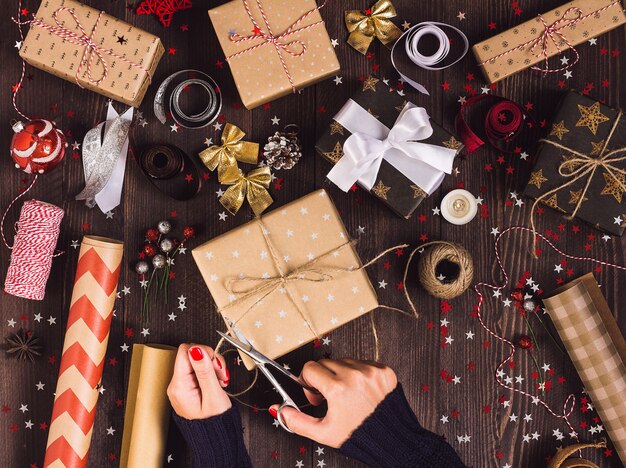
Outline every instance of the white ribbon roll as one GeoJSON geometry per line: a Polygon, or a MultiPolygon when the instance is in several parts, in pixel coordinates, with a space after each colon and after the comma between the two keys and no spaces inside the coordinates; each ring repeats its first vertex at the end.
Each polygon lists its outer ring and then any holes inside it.
{"type": "Polygon", "coordinates": [[[459,62],[467,53],[469,49],[469,42],[464,33],[457,28],[444,23],[432,22],[424,22],[416,25],[407,30],[396,42],[392,48],[391,57],[392,64],[403,80],[422,93],[429,95],[427,89],[401,72],[396,65],[395,55],[397,46],[400,42],[404,41],[405,46],[404,51],[410,60],[416,65],[427,70],[439,70],[447,68],[459,62]],[[450,52],[450,40],[447,34],[440,26],[449,28],[457,33],[464,43],[464,49],[462,54],[452,62],[442,66],[437,66],[447,58],[450,52]],[[419,52],[419,44],[423,37],[428,35],[434,36],[437,40],[439,44],[436,52],[429,56],[424,55],[419,52]]]}
{"type": "Polygon", "coordinates": [[[456,151],[445,147],[419,142],[430,137],[433,131],[428,114],[425,109],[408,102],[400,113],[393,127],[389,129],[351,98],[337,114],[334,119],[352,133],[343,146],[344,155],[326,176],[346,193],[357,180],[361,186],[370,191],[374,187],[383,158],[429,195],[438,188],[446,174],[451,173],[456,151]]]}

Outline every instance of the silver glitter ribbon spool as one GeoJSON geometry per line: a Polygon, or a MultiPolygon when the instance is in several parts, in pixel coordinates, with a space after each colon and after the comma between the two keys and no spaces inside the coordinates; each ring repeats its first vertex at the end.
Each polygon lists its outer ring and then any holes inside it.
{"type": "Polygon", "coordinates": [[[183,70],[171,75],[162,82],[157,91],[154,102],[154,112],[158,120],[165,125],[167,121],[166,115],[170,114],[175,122],[182,127],[191,129],[202,128],[212,123],[218,116],[222,108],[222,98],[217,84],[209,75],[197,70],[183,70]],[[181,109],[180,102],[183,93],[192,86],[196,86],[202,89],[208,97],[206,107],[200,112],[189,115],[181,109]]]}

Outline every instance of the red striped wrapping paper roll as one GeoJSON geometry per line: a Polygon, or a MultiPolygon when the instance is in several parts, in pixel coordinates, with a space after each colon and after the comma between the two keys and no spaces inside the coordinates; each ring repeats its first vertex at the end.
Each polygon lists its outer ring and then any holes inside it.
{"type": "Polygon", "coordinates": [[[117,240],[85,235],[81,244],[62,355],[44,463],[44,467],[63,468],[86,467],[95,416],[96,405],[99,393],[97,388],[102,376],[105,356],[123,253],[123,243],[117,240]]]}

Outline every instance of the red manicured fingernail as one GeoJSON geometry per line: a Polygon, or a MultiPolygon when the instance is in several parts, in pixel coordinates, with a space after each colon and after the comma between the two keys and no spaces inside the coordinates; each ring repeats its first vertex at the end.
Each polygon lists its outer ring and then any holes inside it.
{"type": "Polygon", "coordinates": [[[229,379],[225,381],[224,380],[224,385],[228,385],[230,381],[229,379]]]}
{"type": "Polygon", "coordinates": [[[277,410],[275,408],[271,407],[270,406],[269,410],[268,410],[271,415],[276,419],[277,417],[277,410]]]}
{"type": "Polygon", "coordinates": [[[219,369],[223,369],[221,368],[223,367],[221,362],[219,358],[215,358],[217,362],[219,369]]]}
{"type": "Polygon", "coordinates": [[[226,375],[226,380],[229,381],[230,379],[230,374],[228,369],[226,367],[225,371],[226,375]]]}
{"type": "Polygon", "coordinates": [[[199,361],[203,359],[204,355],[202,349],[198,347],[192,347],[190,350],[190,354],[193,360],[195,361],[199,361]]]}

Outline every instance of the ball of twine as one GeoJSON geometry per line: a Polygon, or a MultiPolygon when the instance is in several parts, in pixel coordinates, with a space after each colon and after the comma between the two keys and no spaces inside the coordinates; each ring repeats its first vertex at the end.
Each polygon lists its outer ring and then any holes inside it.
{"type": "Polygon", "coordinates": [[[418,265],[418,278],[424,289],[432,296],[442,299],[451,299],[460,295],[470,287],[472,281],[474,270],[472,257],[468,251],[460,245],[454,243],[442,241],[438,241],[423,245],[425,249],[420,258],[418,265]],[[437,268],[442,262],[448,262],[458,266],[458,276],[449,279],[443,278],[437,274],[437,268]]]}

